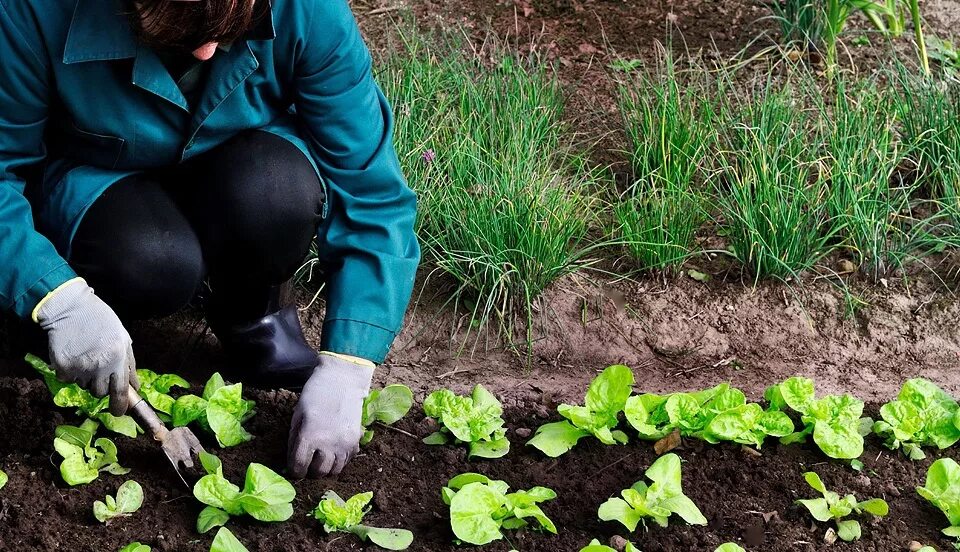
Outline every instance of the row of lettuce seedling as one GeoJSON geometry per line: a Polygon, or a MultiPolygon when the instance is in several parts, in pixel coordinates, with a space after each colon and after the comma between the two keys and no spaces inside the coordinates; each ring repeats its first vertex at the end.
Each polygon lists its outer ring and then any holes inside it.
{"type": "MultiPolygon", "coordinates": [[[[747,401],[745,393],[725,383],[702,391],[666,394],[633,394],[634,376],[628,367],[616,364],[605,369],[590,383],[583,405],[560,404],[557,409],[563,420],[542,425],[526,444],[553,458],[560,457],[589,436],[607,445],[626,444],[630,438],[621,427],[621,415],[641,440],[656,441],[659,457],[644,474],[652,483],[641,481],[600,505],[597,515],[602,521],[618,521],[631,532],[649,520],[664,527],[673,513],[694,526],[708,523],[698,507],[682,493],[680,457],[669,452],[684,436],[713,443],[732,442],[759,449],[770,436],[784,444],[801,443],[811,438],[824,454],[860,469],[865,436],[875,432],[889,449],[900,450],[913,461],[925,458],[924,447],[947,448],[960,440],[960,407],[955,399],[931,382],[920,378],[907,380],[896,399],[880,407],[881,421],[862,416],[865,403],[848,394],[816,396],[813,380],[796,376],[768,388],[764,395],[767,406],[747,401]],[[790,414],[800,419],[799,429],[790,414]]],[[[95,438],[100,427],[133,438],[144,432],[131,417],[110,415],[108,398],[97,398],[78,386],[57,381],[54,371],[37,357],[28,354],[27,361],[42,375],[58,406],[72,408],[87,419],[78,426],[58,425],[53,447],[63,458],[59,471],[68,485],[88,484],[104,472],[123,476],[131,471],[119,464],[116,445],[107,437],[95,438]]],[[[440,493],[450,509],[451,527],[458,541],[481,545],[503,538],[502,531],[529,526],[555,534],[557,529],[538,504],[557,498],[555,491],[541,486],[510,493],[508,484],[474,472],[453,477],[440,493]]],[[[211,551],[246,550],[225,527],[231,516],[246,515],[263,522],[287,521],[293,514],[294,487],[284,478],[260,463],[249,464],[243,489],[225,479],[218,457],[204,452],[201,461],[207,473],[193,488],[194,496],[205,505],[196,522],[200,534],[220,526],[211,551]]],[[[194,425],[211,434],[221,447],[230,447],[253,439],[241,425],[254,414],[255,402],[242,397],[242,384],[228,385],[218,373],[208,380],[201,395],[183,394],[175,398],[169,394],[174,387],[189,388],[188,382],[177,375],[138,370],[142,395],[165,421],[177,427],[194,425]]],[[[439,423],[439,429],[423,440],[428,445],[463,444],[471,458],[498,459],[511,449],[500,401],[480,384],[464,397],[444,388],[429,394],[422,405],[425,414],[439,423]]],[[[362,493],[344,500],[330,490],[311,513],[329,532],[344,531],[392,550],[406,550],[414,536],[407,530],[373,528],[362,523],[373,493],[362,493]]],[[[826,537],[850,541],[860,538],[860,523],[847,517],[864,512],[883,517],[890,510],[886,502],[876,498],[862,501],[827,490],[817,473],[807,472],[804,479],[823,496],[799,501],[819,521],[836,521],[826,537]]],[[[960,465],[946,457],[933,463],[918,494],[943,511],[951,524],[943,533],[960,539],[960,465]]],[[[402,419],[413,406],[413,393],[404,385],[389,385],[371,392],[363,407],[363,446],[373,440],[375,424],[390,425],[402,419]]],[[[94,503],[93,514],[101,522],[134,513],[142,504],[143,493],[137,481],[126,481],[115,495],[94,503]]],[[[599,552],[611,549],[594,541],[581,552],[599,552]]],[[[133,542],[121,552],[145,552],[150,548],[133,542]]],[[[722,552],[741,549],[729,542],[717,549],[722,552]]],[[[0,471],[0,489],[8,476],[0,471]]]]}

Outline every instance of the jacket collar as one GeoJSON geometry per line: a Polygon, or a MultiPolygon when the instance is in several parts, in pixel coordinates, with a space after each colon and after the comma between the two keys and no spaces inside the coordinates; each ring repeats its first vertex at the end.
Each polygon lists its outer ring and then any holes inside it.
{"type": "MultiPolygon", "coordinates": [[[[133,58],[137,56],[138,42],[129,20],[128,12],[130,8],[128,0],[78,0],[74,12],[67,35],[63,58],[63,64],[133,58]]],[[[272,8],[247,34],[246,40],[270,40],[276,37],[272,8]]]]}

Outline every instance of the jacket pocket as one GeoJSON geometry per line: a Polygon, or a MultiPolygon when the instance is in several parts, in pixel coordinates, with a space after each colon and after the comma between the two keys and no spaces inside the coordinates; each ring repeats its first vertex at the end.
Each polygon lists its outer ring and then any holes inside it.
{"type": "Polygon", "coordinates": [[[118,165],[125,146],[126,141],[122,138],[83,130],[73,122],[62,129],[51,143],[53,156],[62,158],[70,161],[72,165],[86,165],[100,168],[113,169],[118,165]]]}

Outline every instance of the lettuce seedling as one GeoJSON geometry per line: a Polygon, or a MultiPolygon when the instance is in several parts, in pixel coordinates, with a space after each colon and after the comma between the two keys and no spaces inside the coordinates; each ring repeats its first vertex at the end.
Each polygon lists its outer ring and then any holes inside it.
{"type": "Polygon", "coordinates": [[[413,394],[408,386],[396,384],[387,386],[382,389],[373,390],[364,401],[363,406],[362,423],[365,429],[364,434],[360,442],[361,445],[366,445],[372,440],[374,433],[371,427],[375,422],[390,425],[402,419],[411,409],[413,402],[413,394]]]}
{"type": "Polygon", "coordinates": [[[675,393],[664,396],[647,394],[630,397],[624,409],[627,420],[638,432],[641,439],[659,440],[677,429],[681,435],[699,438],[714,444],[728,441],[760,447],[767,436],[781,437],[794,432],[794,424],[785,413],[773,410],[765,411],[757,403],[748,403],[743,392],[725,383],[709,389],[690,393],[675,393]]]}
{"type": "Polygon", "coordinates": [[[362,524],[362,519],[369,510],[367,506],[372,499],[374,493],[370,492],[355,495],[345,501],[333,491],[327,491],[318,505],[311,513],[318,520],[324,523],[324,529],[328,534],[334,532],[345,532],[354,534],[364,542],[368,540],[381,547],[390,550],[405,550],[413,543],[413,533],[407,530],[399,529],[387,529],[367,526],[362,524]]]}
{"type": "Polygon", "coordinates": [[[843,519],[852,514],[860,514],[864,511],[879,517],[886,516],[889,511],[888,505],[884,500],[875,498],[860,502],[851,494],[842,497],[837,493],[826,489],[820,477],[814,472],[806,472],[803,477],[811,487],[822,494],[822,498],[808,499],[803,499],[796,501],[805,506],[816,520],[823,522],[834,520],[837,526],[837,534],[840,539],[848,542],[858,540],[861,536],[861,527],[859,521],[843,519]]]}
{"type": "Polygon", "coordinates": [[[252,463],[248,466],[243,490],[231,483],[223,476],[222,463],[216,456],[205,452],[200,452],[200,461],[207,474],[198,481],[192,490],[195,498],[208,506],[198,515],[197,526],[198,532],[205,533],[214,527],[225,525],[231,515],[239,515],[246,514],[260,521],[269,522],[287,521],[293,514],[292,502],[296,494],[294,487],[284,478],[262,464],[252,463]]]}
{"type": "Polygon", "coordinates": [[[105,502],[98,500],[94,502],[93,509],[94,517],[102,523],[109,524],[109,521],[117,517],[126,516],[130,516],[141,507],[143,500],[143,491],[141,485],[135,481],[131,480],[125,482],[119,487],[115,498],[109,495],[105,496],[105,502]]]}
{"type": "Polygon", "coordinates": [[[185,379],[175,374],[158,374],[150,370],[138,369],[137,373],[140,384],[139,393],[153,408],[160,419],[166,423],[172,421],[171,414],[175,399],[168,394],[173,387],[188,389],[190,385],[185,379]]]}
{"type": "Polygon", "coordinates": [[[814,381],[803,377],[792,377],[779,384],[769,387],[765,392],[765,397],[770,403],[770,410],[784,410],[787,406],[800,414],[804,429],[781,438],[781,444],[803,443],[811,433],[814,441],[827,456],[839,459],[856,459],[863,453],[864,436],[870,433],[873,422],[870,418],[860,418],[865,404],[849,394],[839,395],[828,395],[815,399],[814,381]]]}
{"type": "Polygon", "coordinates": [[[667,527],[670,514],[677,514],[690,525],[707,525],[707,520],[691,499],[683,494],[681,483],[681,459],[675,454],[666,454],[655,461],[645,472],[645,476],[654,483],[648,485],[642,481],[636,483],[632,487],[621,492],[622,498],[610,498],[599,507],[598,516],[603,521],[618,521],[632,532],[642,520],[646,526],[646,518],[652,518],[660,527],[667,527]]]}
{"type": "Polygon", "coordinates": [[[452,440],[458,443],[469,443],[469,457],[500,458],[509,452],[510,444],[506,436],[506,430],[502,417],[502,406],[495,396],[479,384],[473,390],[471,396],[459,396],[446,389],[435,391],[426,398],[423,407],[426,415],[439,421],[442,425],[441,429],[424,439],[424,443],[432,445],[446,444],[452,440]]]}
{"type": "Polygon", "coordinates": [[[118,552],[151,552],[151,546],[144,545],[139,542],[132,542],[119,550],[118,552]]]}
{"type": "Polygon", "coordinates": [[[225,527],[221,527],[218,531],[211,546],[210,552],[249,552],[247,548],[225,527]]]}
{"type": "Polygon", "coordinates": [[[591,382],[585,397],[585,406],[577,406],[562,404],[558,406],[558,411],[567,421],[544,424],[526,445],[535,447],[550,457],[557,457],[569,451],[584,437],[592,435],[606,445],[627,444],[628,438],[624,432],[615,429],[619,423],[619,416],[632,392],[634,377],[632,371],[625,365],[614,365],[607,368],[591,382]]]}
{"type": "Polygon", "coordinates": [[[55,371],[39,358],[31,354],[27,354],[25,360],[42,376],[47,387],[52,394],[54,403],[59,407],[76,409],[76,414],[97,420],[107,429],[128,437],[135,438],[143,431],[131,416],[114,416],[107,411],[109,407],[109,397],[98,398],[76,384],[68,384],[58,380],[55,371]]]}
{"type": "Polygon", "coordinates": [[[8,481],[8,477],[6,473],[2,470],[0,470],[0,489],[1,489],[6,485],[8,481]]]}
{"type": "Polygon", "coordinates": [[[943,449],[953,445],[960,439],[960,428],[955,423],[960,412],[957,401],[933,383],[920,377],[906,381],[896,399],[880,407],[881,419],[874,423],[872,431],[883,438],[887,447],[894,450],[901,449],[911,460],[919,460],[925,458],[925,454],[920,447],[933,446],[943,449]]]}
{"type": "MultiPolygon", "coordinates": [[[[594,539],[585,547],[578,552],[619,552],[610,546],[602,545],[598,539],[594,539]]],[[[631,542],[627,541],[622,551],[623,552],[640,552],[640,549],[635,546],[631,542]]]]}
{"type": "Polygon", "coordinates": [[[934,462],[927,471],[925,486],[917,488],[918,493],[925,499],[942,511],[948,519],[950,526],[942,531],[945,535],[956,538],[960,538],[960,464],[949,458],[943,458],[934,462]]]}
{"type": "Polygon", "coordinates": [[[89,483],[97,478],[101,470],[115,475],[126,475],[130,470],[119,465],[117,458],[117,447],[110,439],[104,438],[93,439],[99,427],[98,422],[88,419],[79,426],[60,425],[55,430],[54,448],[64,459],[60,465],[60,472],[65,482],[72,486],[89,483]]]}
{"type": "Polygon", "coordinates": [[[735,543],[729,542],[720,545],[714,552],[746,552],[745,549],[735,543]]]}
{"type": "Polygon", "coordinates": [[[249,441],[253,438],[241,425],[254,414],[255,401],[242,399],[242,384],[227,385],[219,373],[214,373],[205,385],[202,397],[190,394],[178,397],[170,409],[174,427],[182,427],[196,421],[202,429],[214,435],[220,447],[230,447],[249,441]]]}
{"type": "Polygon", "coordinates": [[[484,545],[503,537],[501,529],[518,529],[534,523],[534,527],[556,534],[556,526],[541,509],[539,503],[554,499],[557,495],[553,490],[543,487],[535,487],[528,490],[508,493],[509,487],[504,481],[491,479],[481,474],[465,473],[452,478],[442,490],[442,499],[450,508],[451,527],[458,540],[472,544],[484,545]]]}

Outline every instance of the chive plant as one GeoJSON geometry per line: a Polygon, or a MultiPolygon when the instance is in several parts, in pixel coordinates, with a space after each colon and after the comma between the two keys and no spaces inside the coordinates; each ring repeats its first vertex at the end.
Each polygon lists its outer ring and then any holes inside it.
{"type": "Polygon", "coordinates": [[[818,179],[818,118],[814,117],[801,105],[793,86],[776,87],[769,81],[757,93],[750,96],[742,106],[726,106],[717,160],[721,173],[715,184],[717,209],[728,237],[730,251],[756,279],[768,277],[787,279],[810,267],[827,253],[838,230],[830,221],[826,188],[818,179]]]}
{"type": "Polygon", "coordinates": [[[829,110],[825,102],[821,103],[822,118],[826,121],[827,170],[830,186],[828,205],[834,226],[841,229],[843,246],[850,250],[861,270],[876,280],[883,276],[892,268],[900,268],[910,251],[911,244],[910,197],[914,186],[906,182],[897,171],[903,157],[895,135],[895,118],[889,94],[878,91],[875,82],[865,81],[851,86],[842,77],[837,82],[836,97],[829,110]]]}
{"type": "Polygon", "coordinates": [[[553,69],[504,53],[494,67],[485,67],[488,55],[469,57],[454,48],[435,48],[419,43],[387,61],[381,80],[397,114],[397,147],[406,175],[420,197],[418,230],[427,263],[451,277],[457,286],[452,300],[470,305],[475,325],[494,317],[511,328],[517,314],[529,319],[533,301],[555,280],[582,267],[585,254],[592,249],[587,234],[593,217],[593,198],[587,191],[595,177],[581,157],[572,150],[567,126],[562,120],[564,97],[553,69]]]}
{"type": "Polygon", "coordinates": [[[619,89],[618,103],[630,146],[629,155],[634,181],[615,203],[613,209],[616,232],[642,269],[668,269],[678,267],[693,251],[695,234],[706,218],[706,196],[702,185],[703,165],[711,145],[713,113],[710,97],[698,83],[680,83],[671,53],[665,53],[662,69],[656,73],[644,72],[629,78],[619,89]]]}
{"type": "Polygon", "coordinates": [[[786,45],[796,45],[809,50],[818,48],[822,41],[824,29],[824,21],[822,5],[822,0],[775,0],[769,4],[774,15],[773,16],[780,28],[782,43],[786,45]]]}
{"type": "Polygon", "coordinates": [[[955,85],[930,79],[919,78],[909,73],[901,64],[892,80],[896,83],[898,93],[894,97],[901,133],[910,150],[910,156],[917,169],[917,177],[932,198],[948,192],[946,187],[957,188],[956,181],[960,170],[957,152],[960,148],[960,93],[955,85]]]}

